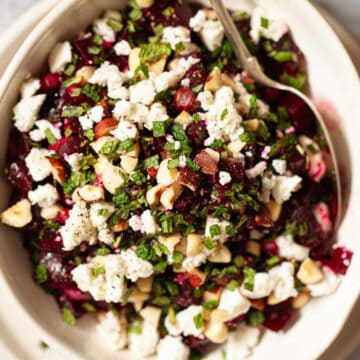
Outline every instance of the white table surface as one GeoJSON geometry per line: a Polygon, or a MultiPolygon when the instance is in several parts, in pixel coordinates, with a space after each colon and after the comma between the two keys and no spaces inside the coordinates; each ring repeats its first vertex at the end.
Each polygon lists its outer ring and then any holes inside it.
{"type": "MultiPolygon", "coordinates": [[[[360,0],[314,0],[314,2],[320,5],[330,13],[335,18],[360,41],[360,0]]],[[[16,17],[25,11],[38,0],[0,0],[0,33],[6,30],[9,24],[16,19],[16,17]]],[[[349,360],[356,360],[360,359],[360,345],[348,359],[349,360]]]]}

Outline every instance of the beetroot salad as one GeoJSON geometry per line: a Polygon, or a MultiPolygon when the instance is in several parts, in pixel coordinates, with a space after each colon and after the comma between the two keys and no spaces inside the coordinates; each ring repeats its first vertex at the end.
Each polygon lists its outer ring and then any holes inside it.
{"type": "MultiPolygon", "coordinates": [[[[328,295],[335,291],[351,260],[352,252],[333,244],[335,211],[334,186],[325,160],[328,154],[325,142],[317,131],[315,119],[304,103],[295,96],[260,86],[239,67],[221,24],[213,10],[179,3],[175,0],[135,0],[123,11],[107,10],[74,40],[57,43],[49,54],[49,73],[26,78],[20,90],[20,98],[13,110],[14,125],[9,140],[6,174],[13,189],[10,207],[1,214],[2,222],[23,231],[25,244],[34,265],[34,280],[58,301],[63,320],[72,325],[84,314],[96,315],[99,331],[114,351],[128,348],[140,359],[156,354],[159,359],[200,359],[216,344],[221,357],[236,360],[246,357],[257,343],[262,331],[280,331],[286,329],[294,314],[312,298],[328,295]]],[[[304,91],[307,84],[305,57],[294,42],[286,24],[259,7],[251,14],[232,12],[232,17],[252,53],[257,56],[271,77],[304,91]]]]}

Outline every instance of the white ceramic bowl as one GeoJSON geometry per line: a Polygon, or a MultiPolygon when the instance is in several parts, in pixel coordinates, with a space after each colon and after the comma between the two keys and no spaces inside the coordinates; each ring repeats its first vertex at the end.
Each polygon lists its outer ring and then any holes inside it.
{"type": "MultiPolygon", "coordinates": [[[[275,358],[280,359],[313,359],[319,357],[335,338],[344,324],[360,292],[360,284],[358,274],[360,270],[359,253],[356,246],[357,225],[360,221],[360,142],[358,138],[360,134],[360,86],[357,73],[343,47],[328,25],[306,0],[264,0],[259,2],[286,20],[293,32],[295,39],[305,53],[308,60],[311,87],[315,100],[327,115],[343,171],[344,189],[346,201],[346,210],[343,223],[339,233],[339,242],[354,250],[353,262],[337,293],[330,297],[314,301],[303,310],[299,319],[285,334],[274,334],[268,331],[253,354],[253,359],[275,358]]],[[[88,319],[84,319],[75,327],[70,327],[61,321],[57,307],[53,300],[32,282],[29,262],[16,233],[8,228],[0,226],[0,267],[8,289],[14,297],[14,304],[22,315],[30,321],[40,337],[57,349],[68,359],[99,359],[132,359],[127,352],[114,353],[106,347],[93,330],[93,323],[88,319]]],[[[95,18],[102,9],[120,6],[126,0],[62,0],[33,31],[18,51],[0,81],[0,106],[2,118],[0,130],[4,135],[8,133],[10,126],[11,110],[16,101],[20,84],[28,72],[37,73],[44,68],[49,51],[55,42],[73,37],[95,18]]],[[[2,175],[0,185],[0,207],[5,208],[8,200],[9,188],[2,175]]],[[[228,6],[235,9],[250,9],[253,1],[241,0],[225,1],[228,6]]],[[[3,165],[6,144],[6,135],[1,145],[0,160],[3,165]]]]}

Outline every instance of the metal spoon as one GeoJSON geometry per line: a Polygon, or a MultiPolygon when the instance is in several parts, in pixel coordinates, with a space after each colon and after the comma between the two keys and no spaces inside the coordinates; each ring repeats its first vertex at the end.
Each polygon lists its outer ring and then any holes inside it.
{"type": "Polygon", "coordinates": [[[342,199],[340,175],[336,156],[333,144],[323,119],[309,97],[308,97],[298,90],[294,88],[273,80],[265,74],[257,58],[252,55],[245,44],[231,16],[221,0],[210,0],[213,7],[224,28],[226,35],[232,46],[236,56],[244,70],[256,80],[260,84],[283,91],[287,91],[297,96],[303,100],[314,114],[317,120],[319,126],[323,133],[329,149],[332,160],[334,179],[336,183],[337,209],[337,213],[334,226],[334,230],[337,230],[340,225],[342,217],[342,199]]]}

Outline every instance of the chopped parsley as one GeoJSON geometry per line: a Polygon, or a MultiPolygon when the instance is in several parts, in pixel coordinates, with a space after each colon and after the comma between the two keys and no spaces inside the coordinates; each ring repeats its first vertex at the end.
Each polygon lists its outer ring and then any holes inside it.
{"type": "Polygon", "coordinates": [[[65,307],[62,310],[62,317],[64,321],[68,324],[73,326],[74,325],[76,324],[76,320],[73,314],[70,309],[69,309],[65,307]]]}
{"type": "Polygon", "coordinates": [[[48,279],[48,274],[46,264],[41,263],[37,265],[35,272],[35,281],[40,284],[45,283],[48,279]]]}
{"type": "Polygon", "coordinates": [[[163,57],[168,57],[171,53],[172,52],[171,48],[169,44],[156,43],[152,44],[151,43],[149,44],[142,44],[140,47],[141,50],[139,55],[141,63],[145,63],[154,62],[158,60],[163,57]]]}
{"type": "Polygon", "coordinates": [[[244,285],[245,289],[250,290],[248,291],[253,291],[254,286],[254,282],[256,271],[253,269],[249,267],[244,267],[243,269],[244,281],[244,285]]]}

